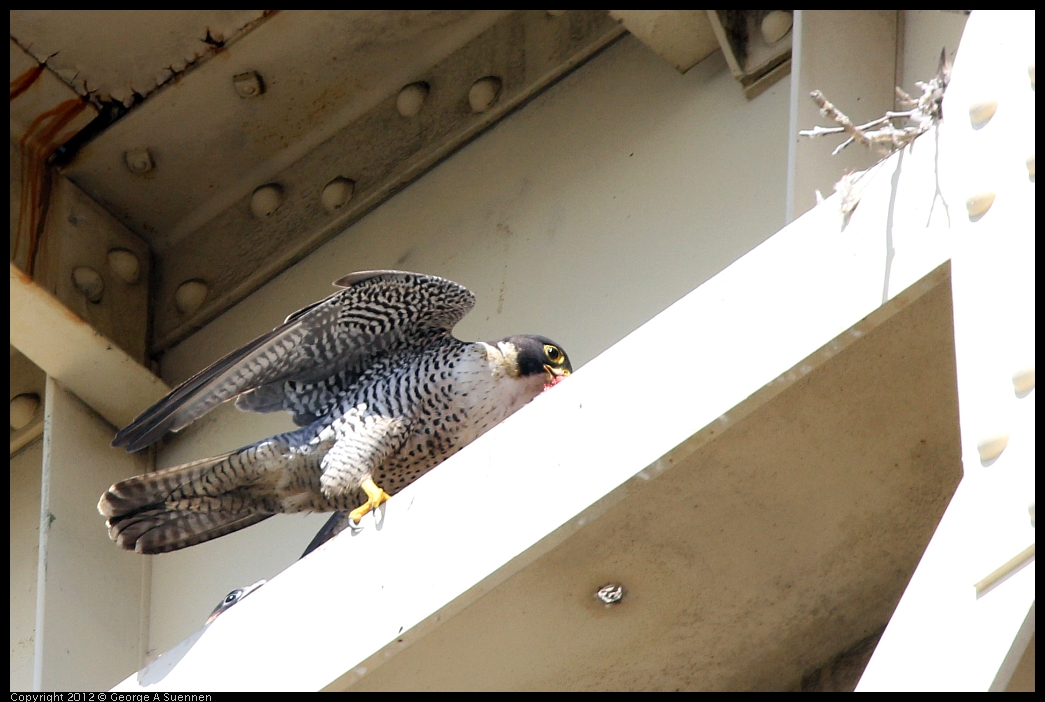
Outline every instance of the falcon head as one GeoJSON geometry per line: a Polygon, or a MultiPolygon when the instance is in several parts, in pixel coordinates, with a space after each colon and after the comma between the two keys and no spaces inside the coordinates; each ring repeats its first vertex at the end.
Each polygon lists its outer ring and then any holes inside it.
{"type": "Polygon", "coordinates": [[[549,387],[558,383],[572,372],[572,366],[563,348],[546,337],[534,335],[517,335],[505,339],[498,343],[498,346],[506,345],[514,350],[514,362],[519,377],[527,378],[537,376],[543,376],[545,387],[549,387]]]}
{"type": "Polygon", "coordinates": [[[221,614],[267,582],[263,579],[246,587],[236,589],[228,593],[219,605],[214,609],[205,622],[205,626],[210,624],[221,614]]]}

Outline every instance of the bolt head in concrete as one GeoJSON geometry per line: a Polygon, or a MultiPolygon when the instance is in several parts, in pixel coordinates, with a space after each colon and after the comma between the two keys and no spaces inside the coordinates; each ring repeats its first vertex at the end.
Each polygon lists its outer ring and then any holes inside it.
{"type": "Polygon", "coordinates": [[[609,605],[618,604],[622,599],[624,595],[624,589],[622,585],[617,583],[610,583],[599,589],[595,594],[596,598],[608,606],[609,605]]]}

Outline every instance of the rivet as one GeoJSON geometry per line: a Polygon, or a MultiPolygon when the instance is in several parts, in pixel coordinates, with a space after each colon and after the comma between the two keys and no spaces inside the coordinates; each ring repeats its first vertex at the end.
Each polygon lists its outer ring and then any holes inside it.
{"type": "Polygon", "coordinates": [[[113,272],[126,284],[132,285],[138,282],[140,274],[140,266],[139,261],[136,255],[128,249],[120,248],[115,248],[108,251],[107,256],[108,265],[113,272]]]}
{"type": "Polygon", "coordinates": [[[566,10],[546,10],[547,15],[551,17],[558,17],[565,14],[566,10]]]}
{"type": "Polygon", "coordinates": [[[1016,371],[1012,376],[1012,380],[1015,391],[1018,396],[1022,397],[1035,388],[1035,369],[1033,365],[1016,371]]]}
{"type": "Polygon", "coordinates": [[[276,184],[267,184],[256,189],[252,195],[250,204],[251,210],[254,216],[259,219],[269,216],[280,206],[283,198],[282,188],[276,184]]]}
{"type": "Polygon", "coordinates": [[[767,14],[763,19],[760,27],[763,38],[769,44],[773,44],[781,40],[791,30],[793,23],[793,17],[791,13],[779,10],[775,10],[767,14]]]}
{"type": "Polygon", "coordinates": [[[1028,67],[1028,73],[1032,89],[1035,89],[1035,64],[1030,64],[1028,67]]]}
{"type": "Polygon", "coordinates": [[[202,304],[206,297],[208,290],[207,284],[201,280],[193,279],[182,283],[176,290],[174,298],[176,308],[181,313],[187,315],[196,311],[202,304]]]}
{"type": "Polygon", "coordinates": [[[1029,177],[1031,180],[1035,180],[1035,155],[1032,154],[1026,161],[1026,165],[1029,177]]]}
{"type": "Polygon", "coordinates": [[[983,216],[992,206],[996,196],[994,192],[989,191],[973,195],[966,199],[966,203],[967,209],[970,219],[976,220],[983,216]]]}
{"type": "Polygon", "coordinates": [[[342,177],[338,177],[329,182],[324,188],[321,194],[321,203],[323,207],[328,213],[332,213],[338,210],[349,202],[354,193],[355,181],[342,177]]]}
{"type": "Polygon", "coordinates": [[[78,266],[72,270],[72,280],[75,288],[88,299],[91,303],[97,303],[101,301],[104,290],[104,282],[100,274],[92,268],[84,266],[78,266]]]}
{"type": "Polygon", "coordinates": [[[252,71],[238,74],[233,77],[233,83],[236,93],[242,98],[246,99],[261,96],[264,92],[264,84],[260,76],[257,72],[252,71]]]}
{"type": "Polygon", "coordinates": [[[974,128],[979,128],[989,122],[996,112],[998,105],[997,101],[993,100],[987,100],[972,103],[969,108],[970,121],[974,128]]]}
{"type": "Polygon", "coordinates": [[[977,448],[981,462],[985,464],[990,462],[997,458],[1006,448],[1009,438],[1008,433],[1000,433],[995,435],[989,436],[983,439],[977,444],[977,448]]]}
{"type": "Polygon", "coordinates": [[[10,400],[9,413],[10,411],[10,427],[14,430],[20,430],[29,424],[35,416],[39,408],[40,402],[39,394],[31,393],[24,393],[16,396],[10,400]]]}
{"type": "Polygon", "coordinates": [[[622,599],[624,595],[624,589],[621,584],[611,583],[602,587],[595,593],[595,597],[605,604],[608,605],[618,604],[622,599]]]}
{"type": "Polygon", "coordinates": [[[488,76],[475,81],[469,91],[469,104],[474,113],[480,113],[485,111],[491,107],[498,98],[502,86],[502,82],[499,78],[492,76],[488,76]]]}
{"type": "Polygon", "coordinates": [[[149,173],[156,167],[150,151],[146,148],[137,148],[126,151],[124,155],[125,159],[125,164],[129,171],[137,175],[143,175],[149,173]]]}
{"type": "Polygon", "coordinates": [[[416,82],[408,85],[401,89],[398,95],[396,104],[398,113],[404,117],[411,117],[418,113],[425,101],[430,89],[428,84],[424,82],[416,82]]]}

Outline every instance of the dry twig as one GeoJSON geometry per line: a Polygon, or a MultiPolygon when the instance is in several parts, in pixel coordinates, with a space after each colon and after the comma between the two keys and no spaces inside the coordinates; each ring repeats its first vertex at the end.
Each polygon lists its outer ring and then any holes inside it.
{"type": "Polygon", "coordinates": [[[882,117],[862,125],[854,125],[850,118],[829,101],[820,90],[811,91],[810,96],[820,108],[821,113],[842,126],[836,127],[817,126],[812,129],[799,131],[800,136],[813,137],[844,133],[850,136],[832,152],[833,156],[855,141],[867,147],[875,147],[888,153],[909,144],[942,118],[942,100],[949,78],[949,67],[946,63],[946,51],[941,53],[940,65],[937,75],[929,81],[915,83],[923,92],[916,100],[897,86],[898,104],[912,109],[901,111],[889,111],[882,117]],[[909,120],[912,124],[902,127],[892,124],[895,119],[909,120]]]}

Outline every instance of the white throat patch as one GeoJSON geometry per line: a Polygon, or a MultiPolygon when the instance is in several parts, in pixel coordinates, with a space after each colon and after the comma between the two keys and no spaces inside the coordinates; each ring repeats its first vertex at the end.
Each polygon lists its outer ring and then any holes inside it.
{"type": "Polygon", "coordinates": [[[484,342],[480,342],[486,354],[487,359],[497,375],[501,375],[514,378],[519,377],[518,350],[513,344],[505,341],[499,341],[496,346],[484,342]]]}

